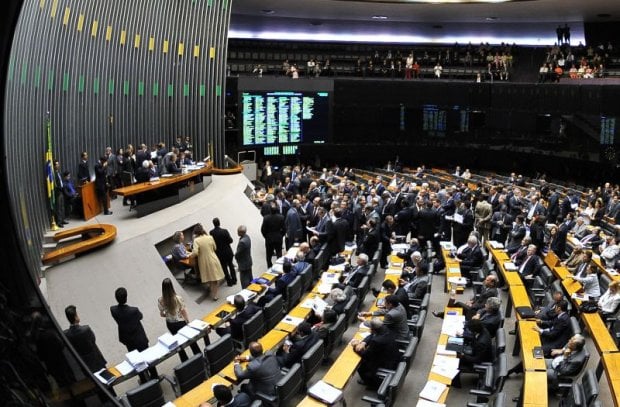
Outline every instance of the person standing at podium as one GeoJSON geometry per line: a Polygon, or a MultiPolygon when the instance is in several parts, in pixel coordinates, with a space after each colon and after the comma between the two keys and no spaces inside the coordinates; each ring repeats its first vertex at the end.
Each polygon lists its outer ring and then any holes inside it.
{"type": "Polygon", "coordinates": [[[95,187],[97,195],[104,212],[104,215],[111,215],[112,213],[108,207],[108,196],[107,192],[108,188],[107,179],[107,165],[108,167],[107,157],[101,156],[99,160],[95,166],[95,187]]]}
{"type": "Polygon", "coordinates": [[[77,176],[79,185],[82,185],[90,181],[90,174],[88,160],[88,152],[82,152],[80,162],[78,165],[78,169],[77,176]]]}

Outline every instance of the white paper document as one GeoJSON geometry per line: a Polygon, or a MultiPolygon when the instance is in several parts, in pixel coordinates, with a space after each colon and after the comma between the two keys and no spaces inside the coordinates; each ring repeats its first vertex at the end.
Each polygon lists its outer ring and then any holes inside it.
{"type": "Polygon", "coordinates": [[[496,241],[489,241],[489,243],[493,249],[503,249],[504,247],[505,246],[501,243],[496,241]]]}
{"type": "Polygon", "coordinates": [[[402,273],[402,269],[396,268],[391,268],[391,267],[387,269],[386,268],[385,275],[401,275],[402,273]]]}
{"type": "Polygon", "coordinates": [[[328,271],[333,272],[341,272],[345,270],[346,263],[344,262],[336,265],[329,265],[328,270],[328,271]]]}
{"type": "MultiPolygon", "coordinates": [[[[439,375],[440,376],[445,377],[449,379],[453,379],[459,372],[459,370],[441,366],[434,366],[431,368],[431,372],[432,372],[439,375]]],[[[459,360],[455,358],[457,361],[459,360]]]]}
{"type": "Polygon", "coordinates": [[[244,289],[239,292],[233,295],[226,297],[226,301],[231,304],[234,304],[234,299],[235,295],[241,295],[244,299],[247,302],[253,298],[257,295],[257,293],[247,289],[244,289]]]}
{"type": "Polygon", "coordinates": [[[393,252],[406,252],[410,247],[410,245],[406,243],[395,243],[391,245],[391,248],[393,252]]]}
{"type": "Polygon", "coordinates": [[[177,333],[174,337],[178,344],[179,347],[189,340],[188,338],[178,332],[177,333]]]}
{"type": "Polygon", "coordinates": [[[297,326],[303,322],[304,322],[304,319],[302,318],[291,316],[286,315],[282,320],[282,322],[292,325],[293,325],[297,326]]]}
{"type": "Polygon", "coordinates": [[[461,224],[463,224],[464,219],[463,215],[459,214],[460,213],[455,213],[453,216],[453,220],[458,223],[461,224]]]}
{"type": "Polygon", "coordinates": [[[321,283],[318,287],[317,289],[320,294],[328,294],[330,293],[332,288],[332,284],[329,284],[321,283]]]}
{"type": "Polygon", "coordinates": [[[455,351],[447,350],[445,346],[446,345],[438,345],[437,347],[436,354],[439,355],[449,356],[453,356],[455,357],[457,355],[455,351]]]}
{"type": "Polygon", "coordinates": [[[196,319],[192,321],[188,324],[188,325],[193,328],[201,331],[206,329],[207,328],[209,324],[201,320],[196,319]]]}
{"type": "Polygon", "coordinates": [[[175,336],[171,335],[173,334],[167,332],[158,338],[158,342],[162,344],[168,348],[169,349],[173,349],[177,347],[179,345],[177,340],[175,336]]]}
{"type": "Polygon", "coordinates": [[[440,244],[441,248],[447,250],[452,250],[454,247],[452,243],[453,242],[447,241],[441,241],[440,244]]]}
{"type": "MultiPolygon", "coordinates": [[[[141,354],[146,362],[151,363],[161,358],[171,351],[165,346],[158,342],[157,344],[150,347],[141,352],[141,354]]],[[[136,366],[136,370],[140,370],[137,368],[136,366]]]]}
{"type": "Polygon", "coordinates": [[[320,380],[309,389],[308,390],[308,394],[328,404],[333,404],[337,401],[342,398],[343,392],[340,390],[328,384],[321,380],[320,380]]]}
{"type": "Polygon", "coordinates": [[[188,325],[186,325],[177,332],[189,339],[191,339],[200,334],[200,331],[197,330],[193,328],[188,325]]]}
{"type": "Polygon", "coordinates": [[[125,360],[114,367],[124,376],[130,373],[134,370],[134,367],[127,361],[125,360]]]}
{"type": "Polygon", "coordinates": [[[322,316],[325,309],[328,305],[324,300],[316,296],[313,300],[312,310],[313,309],[315,314],[318,315],[322,316]]]}
{"type": "Polygon", "coordinates": [[[454,284],[462,286],[466,286],[467,282],[467,279],[464,277],[449,277],[448,280],[448,282],[454,284]]]}
{"type": "Polygon", "coordinates": [[[510,262],[505,262],[504,264],[504,268],[508,271],[517,271],[518,269],[518,268],[514,263],[510,262]]]}
{"type": "Polygon", "coordinates": [[[422,390],[419,395],[420,397],[434,402],[438,401],[447,386],[446,385],[433,380],[429,380],[426,384],[422,390]]]}
{"type": "Polygon", "coordinates": [[[166,401],[166,405],[165,403],[162,407],[176,407],[176,406],[173,402],[169,401],[167,403],[166,401]]]}
{"type": "Polygon", "coordinates": [[[439,366],[450,369],[458,369],[459,365],[459,359],[454,357],[445,356],[443,355],[437,354],[434,359],[433,362],[433,366],[439,366]]]}
{"type": "Polygon", "coordinates": [[[335,273],[324,272],[321,276],[321,283],[324,284],[338,284],[339,274],[335,273]]]}
{"type": "Polygon", "coordinates": [[[445,315],[444,320],[442,327],[441,333],[446,334],[450,336],[457,336],[457,333],[462,332],[465,320],[465,317],[461,315],[445,315]]]}

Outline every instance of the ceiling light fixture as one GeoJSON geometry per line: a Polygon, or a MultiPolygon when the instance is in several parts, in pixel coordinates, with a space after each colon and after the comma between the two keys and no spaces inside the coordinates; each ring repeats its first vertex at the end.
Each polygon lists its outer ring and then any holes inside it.
{"type": "Polygon", "coordinates": [[[498,17],[490,16],[492,17],[486,17],[485,20],[488,21],[497,21],[498,19],[498,17]]]}
{"type": "Polygon", "coordinates": [[[387,16],[381,15],[374,15],[373,14],[372,19],[379,20],[387,20],[388,18],[387,16]]]}

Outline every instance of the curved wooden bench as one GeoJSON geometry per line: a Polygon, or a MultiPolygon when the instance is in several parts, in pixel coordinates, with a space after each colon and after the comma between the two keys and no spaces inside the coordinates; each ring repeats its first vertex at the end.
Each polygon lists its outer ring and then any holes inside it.
{"type": "Polygon", "coordinates": [[[42,263],[47,264],[54,263],[63,258],[76,255],[107,244],[114,240],[117,234],[117,230],[115,226],[110,224],[94,224],[92,225],[86,225],[61,231],[54,235],[54,240],[58,242],[64,239],[80,235],[82,236],[82,240],[78,242],[72,243],[46,253],[42,256],[42,263]]]}
{"type": "Polygon", "coordinates": [[[213,167],[211,170],[211,174],[220,175],[225,175],[236,174],[241,173],[243,169],[243,165],[237,165],[239,166],[228,168],[219,168],[213,167]]]}

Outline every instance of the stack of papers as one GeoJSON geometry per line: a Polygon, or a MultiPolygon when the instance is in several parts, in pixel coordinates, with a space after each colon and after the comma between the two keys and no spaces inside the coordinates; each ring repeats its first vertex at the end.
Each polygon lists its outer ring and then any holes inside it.
{"type": "Polygon", "coordinates": [[[125,360],[114,367],[124,376],[130,373],[134,370],[133,366],[128,362],[125,360]]]}
{"type": "Polygon", "coordinates": [[[514,263],[510,262],[505,262],[504,264],[504,268],[508,271],[517,271],[518,269],[518,268],[514,263]]]}
{"type": "Polygon", "coordinates": [[[416,407],[446,407],[446,404],[433,402],[423,399],[419,399],[417,405],[416,403],[416,407]]]}
{"type": "Polygon", "coordinates": [[[440,244],[441,248],[447,250],[451,250],[455,248],[451,241],[441,241],[440,244]]]}
{"type": "Polygon", "coordinates": [[[393,269],[391,265],[385,272],[386,275],[401,275],[402,273],[402,269],[394,268],[393,269]]]}
{"type": "Polygon", "coordinates": [[[450,336],[457,336],[457,332],[462,332],[465,320],[465,317],[461,315],[445,315],[444,320],[442,327],[441,333],[446,334],[450,336]]]}
{"type": "Polygon", "coordinates": [[[448,280],[449,283],[454,284],[461,286],[466,286],[467,282],[467,279],[464,277],[449,277],[448,280]]]}
{"type": "Polygon", "coordinates": [[[589,296],[586,294],[573,293],[571,296],[571,299],[577,299],[583,301],[587,301],[589,300],[589,296]]]}
{"type": "Polygon", "coordinates": [[[226,297],[226,301],[231,304],[234,304],[234,299],[235,295],[240,295],[245,299],[246,303],[257,295],[256,292],[251,291],[247,289],[244,289],[239,292],[233,295],[226,297]]]}
{"type": "Polygon", "coordinates": [[[330,293],[332,288],[332,284],[321,283],[317,288],[318,292],[321,294],[328,294],[330,293]]]}
{"type": "Polygon", "coordinates": [[[438,401],[445,390],[447,386],[446,385],[433,380],[429,380],[426,384],[422,390],[419,395],[420,397],[434,402],[438,401]]]}
{"type": "Polygon", "coordinates": [[[325,284],[338,284],[339,274],[335,273],[324,272],[321,276],[321,282],[325,284]]]}
{"type": "Polygon", "coordinates": [[[297,326],[303,322],[304,322],[304,319],[302,318],[291,316],[286,315],[282,320],[282,322],[292,325],[293,325],[297,326]]]}
{"type": "Polygon", "coordinates": [[[176,334],[174,337],[173,335],[169,333],[165,333],[158,338],[158,342],[165,346],[167,349],[171,350],[177,347],[179,344],[176,338],[176,334]]]}
{"type": "Polygon", "coordinates": [[[281,264],[277,264],[277,263],[273,265],[269,271],[270,274],[274,274],[278,275],[283,273],[283,265],[281,264]]]}
{"type": "Polygon", "coordinates": [[[195,329],[188,325],[186,325],[178,331],[178,334],[180,334],[185,337],[189,339],[191,339],[200,334],[200,331],[195,329]]]}
{"type": "MultiPolygon", "coordinates": [[[[158,342],[158,343],[142,351],[141,355],[147,363],[152,363],[162,358],[171,351],[168,348],[162,344],[158,342]]],[[[136,367],[136,370],[139,371],[141,370],[136,367]]]]}
{"type": "Polygon", "coordinates": [[[489,241],[490,246],[494,249],[503,249],[504,247],[505,246],[501,243],[496,241],[489,241]]]}
{"type": "Polygon", "coordinates": [[[209,324],[201,320],[196,319],[192,321],[188,324],[192,328],[202,331],[208,328],[209,324]]]}
{"type": "Polygon", "coordinates": [[[392,251],[399,252],[405,252],[409,249],[410,245],[406,243],[395,243],[391,245],[391,247],[392,251]]]}
{"type": "Polygon", "coordinates": [[[146,369],[148,365],[142,353],[137,350],[133,350],[125,355],[126,361],[131,364],[136,371],[140,372],[146,369]]]}
{"type": "Polygon", "coordinates": [[[341,264],[333,265],[329,265],[329,266],[328,270],[332,272],[341,272],[345,270],[346,263],[339,263],[341,264]]]}
{"type": "Polygon", "coordinates": [[[335,403],[342,398],[344,392],[328,384],[321,380],[320,380],[307,391],[309,395],[330,405],[335,403]]]}
{"type": "Polygon", "coordinates": [[[312,309],[314,310],[315,315],[317,315],[322,316],[324,311],[328,304],[324,300],[319,297],[315,297],[313,301],[312,309]]]}

